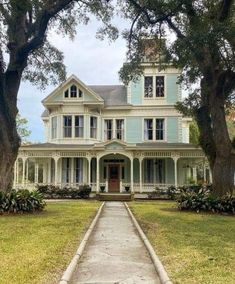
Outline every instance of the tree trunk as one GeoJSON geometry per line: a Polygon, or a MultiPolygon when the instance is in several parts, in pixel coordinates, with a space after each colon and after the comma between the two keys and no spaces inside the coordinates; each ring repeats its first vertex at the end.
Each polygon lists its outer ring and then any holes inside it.
{"type": "Polygon", "coordinates": [[[232,152],[232,145],[229,136],[226,122],[224,104],[224,100],[221,94],[215,93],[217,94],[211,95],[212,99],[210,103],[211,123],[212,123],[214,143],[215,143],[216,155],[214,163],[211,168],[212,172],[213,190],[213,194],[216,196],[221,197],[227,194],[232,194],[234,186],[234,156],[232,152]]]}
{"type": "Polygon", "coordinates": [[[6,192],[10,190],[12,186],[13,176],[13,170],[15,161],[17,157],[18,151],[20,144],[20,139],[17,133],[16,124],[16,116],[18,112],[16,104],[17,100],[17,95],[19,87],[21,77],[21,73],[14,71],[8,71],[0,77],[0,191],[6,192]]]}

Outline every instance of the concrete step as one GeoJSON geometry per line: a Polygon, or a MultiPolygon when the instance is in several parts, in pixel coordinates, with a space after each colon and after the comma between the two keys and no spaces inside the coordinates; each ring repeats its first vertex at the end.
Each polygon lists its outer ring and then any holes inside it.
{"type": "Polygon", "coordinates": [[[134,194],[128,193],[97,193],[96,196],[97,199],[101,201],[129,201],[133,200],[134,196],[134,194]]]}

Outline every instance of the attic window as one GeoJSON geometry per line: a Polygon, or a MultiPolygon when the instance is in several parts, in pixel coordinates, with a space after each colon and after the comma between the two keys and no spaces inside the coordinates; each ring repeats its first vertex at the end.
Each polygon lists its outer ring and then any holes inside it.
{"type": "Polygon", "coordinates": [[[80,99],[83,95],[83,92],[79,89],[79,97],[80,99]]]}
{"type": "Polygon", "coordinates": [[[64,97],[67,98],[69,97],[69,90],[67,89],[64,93],[64,97]]]}
{"type": "Polygon", "coordinates": [[[72,85],[70,89],[70,97],[72,98],[76,98],[77,96],[77,87],[74,85],[72,85]]]}

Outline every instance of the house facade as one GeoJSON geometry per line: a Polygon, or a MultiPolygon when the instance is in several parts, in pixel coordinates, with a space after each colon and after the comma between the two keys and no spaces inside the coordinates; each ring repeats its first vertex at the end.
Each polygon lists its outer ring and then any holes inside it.
{"type": "Polygon", "coordinates": [[[182,100],[180,86],[177,82],[180,71],[170,66],[159,72],[159,66],[146,63],[144,67],[144,73],[138,80],[130,82],[128,86],[118,85],[86,85],[80,79],[73,75],[57,88],[42,101],[45,110],[42,115],[45,131],[45,143],[38,144],[22,145],[15,166],[14,187],[32,187],[36,184],[51,184],[62,187],[66,186],[76,187],[82,184],[90,184],[93,191],[99,192],[101,187],[105,187],[105,192],[124,192],[127,186],[133,192],[147,192],[152,191],[157,187],[173,185],[177,186],[190,183],[210,181],[210,175],[206,159],[201,149],[189,143],[189,118],[184,118],[174,107],[175,103],[182,100]]]}

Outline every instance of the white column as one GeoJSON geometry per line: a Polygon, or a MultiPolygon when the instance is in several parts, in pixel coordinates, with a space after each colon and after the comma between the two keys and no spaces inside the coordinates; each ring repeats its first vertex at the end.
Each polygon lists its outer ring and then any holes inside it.
{"type": "Polygon", "coordinates": [[[212,183],[212,173],[210,167],[209,170],[209,183],[212,183]]]}
{"type": "Polygon", "coordinates": [[[15,190],[16,186],[17,180],[16,181],[17,177],[17,162],[18,158],[17,158],[14,165],[14,179],[13,186],[15,190]]]}
{"type": "Polygon", "coordinates": [[[37,161],[35,163],[35,174],[34,183],[36,183],[37,185],[38,181],[39,169],[39,165],[37,161]]]}
{"type": "Polygon", "coordinates": [[[58,170],[59,166],[58,168],[59,157],[54,157],[55,165],[55,183],[54,181],[55,185],[57,185],[59,180],[58,181],[59,177],[59,171],[58,170]]]}
{"type": "Polygon", "coordinates": [[[51,158],[49,158],[49,160],[47,164],[48,166],[48,170],[47,183],[50,184],[51,182],[51,158]]]}
{"type": "Polygon", "coordinates": [[[197,182],[197,167],[195,166],[193,166],[193,179],[196,184],[197,182]]]}
{"type": "Polygon", "coordinates": [[[174,176],[175,180],[174,178],[175,182],[175,187],[178,187],[178,177],[177,164],[179,157],[173,157],[174,165],[174,176]]]}
{"type": "Polygon", "coordinates": [[[140,194],[142,191],[142,165],[143,157],[140,157],[139,160],[139,182],[140,194]]]}
{"type": "Polygon", "coordinates": [[[26,165],[26,181],[28,185],[29,175],[29,160],[27,160],[26,165]]]}
{"type": "Polygon", "coordinates": [[[91,185],[91,157],[87,157],[88,165],[88,175],[87,182],[88,180],[88,185],[91,185]]]}
{"type": "Polygon", "coordinates": [[[131,166],[131,184],[130,182],[131,189],[132,194],[134,191],[133,176],[133,158],[130,158],[131,166]]]}
{"type": "Polygon", "coordinates": [[[70,178],[71,176],[70,185],[71,186],[73,186],[74,182],[74,158],[71,158],[71,173],[70,178]]]}
{"type": "Polygon", "coordinates": [[[97,161],[96,174],[96,192],[98,193],[99,192],[100,184],[100,170],[99,163],[100,159],[101,158],[97,157],[97,161]]]}
{"type": "Polygon", "coordinates": [[[19,182],[19,163],[17,158],[16,163],[16,183],[18,186],[19,182]]]}
{"type": "Polygon", "coordinates": [[[23,166],[22,179],[22,185],[25,186],[25,167],[26,159],[28,158],[22,158],[23,166]]]}

